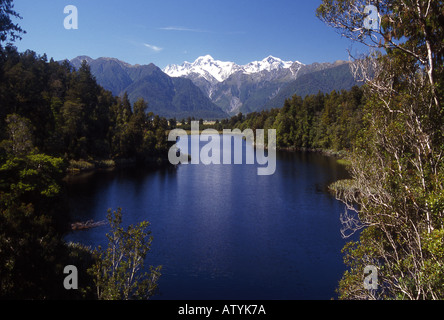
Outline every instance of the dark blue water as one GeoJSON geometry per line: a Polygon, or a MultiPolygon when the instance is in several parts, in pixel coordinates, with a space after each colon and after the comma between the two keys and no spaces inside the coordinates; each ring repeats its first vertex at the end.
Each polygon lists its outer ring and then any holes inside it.
{"type": "MultiPolygon", "coordinates": [[[[146,168],[135,168],[109,172],[100,172],[72,179],[69,185],[71,213],[78,220],[105,220],[107,208],[123,207],[125,224],[133,224],[148,219],[154,240],[146,261],[146,265],[164,265],[159,283],[160,294],[155,299],[328,299],[336,297],[335,291],[344,269],[341,251],[346,241],[341,238],[339,215],[345,208],[327,192],[327,186],[332,182],[347,176],[344,168],[336,163],[335,159],[312,153],[294,152],[277,152],[276,173],[270,176],[257,176],[257,165],[180,165],[174,169],[150,170],[146,168]]],[[[69,233],[65,239],[93,246],[106,245],[107,225],[97,228],[69,233]]]]}

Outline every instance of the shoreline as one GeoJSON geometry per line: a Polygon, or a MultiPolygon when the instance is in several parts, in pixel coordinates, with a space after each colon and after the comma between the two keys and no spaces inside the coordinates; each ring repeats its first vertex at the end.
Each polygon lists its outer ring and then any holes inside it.
{"type": "MultiPolygon", "coordinates": [[[[69,164],[66,170],[64,180],[83,174],[101,171],[112,171],[124,168],[134,167],[138,165],[146,165],[154,169],[175,165],[170,164],[168,158],[156,157],[151,157],[143,160],[134,158],[111,159],[75,160],[68,160],[69,164]]],[[[348,162],[345,158],[348,152],[343,150],[339,151],[335,151],[330,149],[312,148],[281,147],[280,147],[276,147],[276,151],[293,152],[299,152],[318,153],[326,156],[335,158],[346,166],[348,162]]],[[[267,149],[267,146],[258,146],[254,144],[253,148],[262,148],[267,149]]]]}
{"type": "Polygon", "coordinates": [[[65,172],[65,176],[62,180],[69,180],[69,178],[78,176],[84,174],[92,173],[100,171],[113,171],[124,168],[134,167],[140,165],[146,165],[154,169],[164,167],[170,165],[168,158],[155,157],[151,157],[143,160],[132,158],[123,159],[89,160],[69,160],[69,165],[65,172]]]}
{"type": "MultiPolygon", "coordinates": [[[[331,149],[313,148],[308,148],[286,147],[276,147],[276,151],[283,151],[296,152],[300,151],[305,152],[319,153],[328,156],[335,157],[341,159],[345,157],[349,153],[344,150],[336,151],[331,149]]],[[[206,129],[200,129],[198,133],[190,130],[182,129],[187,133],[184,135],[199,135],[206,134],[211,135],[211,133],[202,132],[206,130],[206,129]]],[[[254,148],[262,148],[267,149],[267,145],[263,146],[259,146],[254,143],[254,148]]],[[[231,135],[243,135],[243,132],[230,132],[231,135]]],[[[217,131],[219,135],[223,135],[225,133],[219,130],[213,129],[217,131]]],[[[235,130],[233,129],[226,129],[229,130],[235,130]]],[[[179,127],[175,129],[180,129],[179,127]]],[[[168,131],[167,135],[170,132],[168,131]]],[[[209,129],[213,128],[206,128],[209,129]]]]}
{"type": "Polygon", "coordinates": [[[343,159],[348,153],[346,150],[336,151],[331,149],[313,148],[306,148],[286,147],[282,147],[280,148],[276,148],[277,151],[301,152],[319,153],[327,156],[334,157],[339,159],[343,159]]]}

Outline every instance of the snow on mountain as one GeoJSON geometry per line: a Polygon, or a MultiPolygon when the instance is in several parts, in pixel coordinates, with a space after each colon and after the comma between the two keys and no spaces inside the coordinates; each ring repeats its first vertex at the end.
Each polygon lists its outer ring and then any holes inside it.
{"type": "Polygon", "coordinates": [[[185,62],[181,65],[169,65],[162,71],[172,77],[181,77],[189,79],[209,97],[211,101],[230,114],[236,114],[241,110],[247,112],[255,110],[266,104],[271,99],[278,94],[281,89],[299,76],[300,71],[305,65],[297,61],[284,61],[271,55],[260,61],[254,61],[244,65],[239,65],[233,62],[228,62],[216,60],[209,55],[198,57],[193,63],[185,62]]]}
{"type": "Polygon", "coordinates": [[[222,82],[228,78],[228,77],[237,72],[241,72],[245,74],[251,74],[263,71],[269,71],[283,69],[288,69],[295,63],[291,61],[284,61],[278,58],[271,56],[269,56],[261,61],[257,61],[251,62],[245,65],[238,65],[233,62],[227,62],[213,59],[209,54],[198,58],[193,63],[185,62],[181,65],[168,65],[163,71],[171,77],[186,77],[195,74],[200,76],[212,83],[216,82],[222,82]]]}
{"type": "Polygon", "coordinates": [[[276,58],[272,56],[268,56],[268,57],[264,59],[261,61],[257,61],[251,62],[243,67],[244,73],[250,74],[260,72],[265,70],[268,71],[283,69],[288,69],[294,63],[291,61],[284,61],[278,58],[276,58]]]}
{"type": "Polygon", "coordinates": [[[195,73],[201,76],[210,82],[214,82],[214,80],[221,82],[228,78],[231,74],[235,72],[240,70],[240,67],[233,62],[226,62],[215,60],[209,55],[205,55],[196,59],[193,63],[185,62],[181,65],[168,65],[163,71],[167,74],[172,77],[183,77],[195,73]]]}

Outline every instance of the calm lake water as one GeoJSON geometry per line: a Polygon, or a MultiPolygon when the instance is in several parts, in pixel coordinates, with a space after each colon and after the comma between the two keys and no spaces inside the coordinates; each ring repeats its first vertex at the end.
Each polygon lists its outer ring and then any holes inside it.
{"type": "MultiPolygon", "coordinates": [[[[149,220],[153,238],[152,249],[147,256],[146,265],[163,265],[162,275],[159,281],[160,294],[154,299],[328,299],[337,297],[335,290],[345,268],[342,259],[341,250],[346,242],[340,235],[340,214],[344,209],[343,205],[327,192],[327,186],[336,180],[347,177],[346,171],[335,159],[312,153],[294,152],[277,152],[275,175],[257,176],[257,164],[223,165],[183,164],[175,168],[152,170],[145,168],[134,168],[109,172],[99,172],[71,179],[68,188],[71,213],[74,218],[81,221],[92,219],[96,221],[106,219],[107,209],[122,207],[124,214],[123,220],[126,225],[149,220]]],[[[69,233],[66,237],[67,241],[79,242],[94,247],[98,245],[106,246],[107,225],[92,229],[69,233]]],[[[182,137],[180,144],[190,143],[191,137],[182,137]]],[[[247,146],[248,151],[253,152],[251,146],[247,146]]]]}

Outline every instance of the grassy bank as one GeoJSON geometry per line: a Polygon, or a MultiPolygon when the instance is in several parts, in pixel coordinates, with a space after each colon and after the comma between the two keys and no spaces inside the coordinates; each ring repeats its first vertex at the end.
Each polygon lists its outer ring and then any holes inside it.
{"type": "Polygon", "coordinates": [[[130,167],[141,164],[148,165],[154,167],[159,167],[169,165],[169,162],[167,158],[155,157],[149,157],[142,160],[134,158],[120,159],[113,159],[91,160],[69,160],[69,164],[67,170],[67,175],[69,176],[89,172],[100,170],[113,170],[119,168],[130,167]]]}

